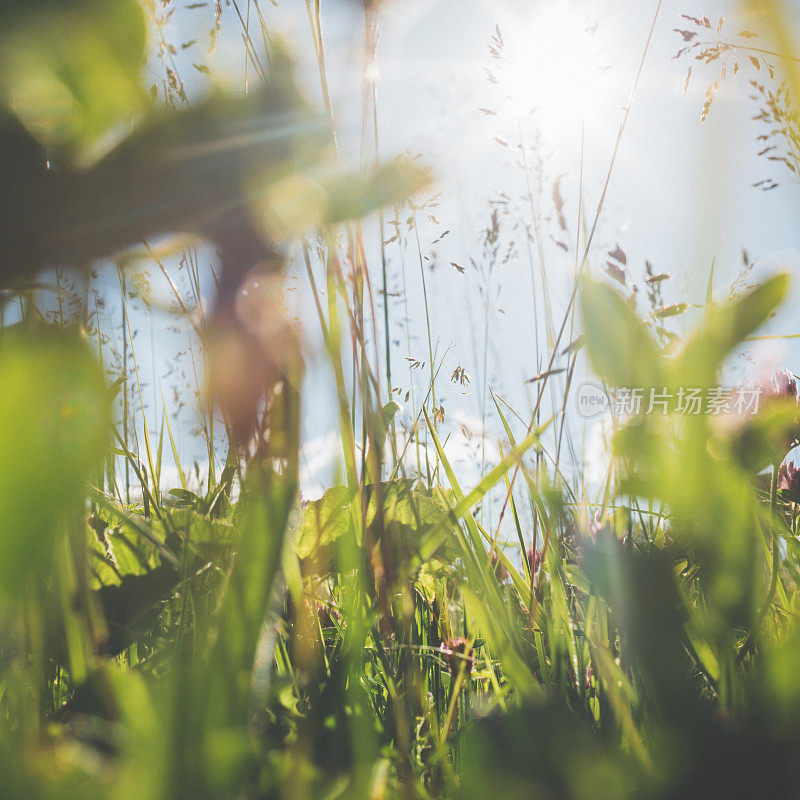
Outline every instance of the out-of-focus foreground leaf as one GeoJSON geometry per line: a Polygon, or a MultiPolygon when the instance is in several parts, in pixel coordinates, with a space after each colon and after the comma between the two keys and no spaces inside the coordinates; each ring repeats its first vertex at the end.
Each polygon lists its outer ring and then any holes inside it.
{"type": "Polygon", "coordinates": [[[70,0],[61,3],[41,1],[30,7],[14,2],[8,29],[0,39],[0,289],[17,289],[46,267],[85,268],[95,261],[168,234],[188,234],[213,243],[219,251],[218,288],[208,340],[211,391],[225,411],[234,435],[245,440],[255,427],[256,410],[267,387],[300,358],[290,325],[262,324],[272,316],[262,308],[257,320],[245,319],[253,302],[236,303],[283,268],[282,245],[311,229],[358,217],[392,201],[401,201],[430,180],[427,172],[409,160],[394,160],[377,169],[352,174],[338,161],[329,122],[309,106],[294,82],[291,62],[276,42],[271,44],[269,73],[260,89],[240,97],[212,90],[205,99],[180,109],[158,108],[143,96],[140,73],[144,58],[144,20],[137,0],[70,0]],[[248,273],[257,277],[245,286],[248,273]]]}
{"type": "Polygon", "coordinates": [[[491,797],[501,800],[516,800],[521,797],[585,800],[602,797],[626,798],[635,796],[638,780],[637,769],[630,760],[605,745],[593,732],[585,721],[553,703],[535,705],[529,704],[503,715],[495,714],[477,722],[465,735],[461,796],[468,800],[491,797]]]}
{"type": "Polygon", "coordinates": [[[664,357],[651,342],[644,323],[637,318],[634,310],[608,286],[592,281],[585,282],[582,306],[591,363],[601,377],[613,384],[641,392],[642,402],[639,412],[622,419],[614,440],[615,453],[621,461],[617,494],[663,500],[672,516],[671,536],[690,549],[703,566],[703,584],[708,591],[708,611],[712,618],[719,614],[742,625],[753,611],[758,571],[755,558],[760,532],[752,514],[755,501],[751,470],[765,467],[764,459],[780,460],[779,446],[795,423],[792,411],[764,408],[758,417],[715,411],[706,399],[726,390],[717,386],[726,360],[742,341],[765,322],[787,293],[788,278],[780,274],[725,304],[712,309],[673,359],[664,357]],[[694,390],[703,392],[702,406],[693,411],[679,407],[679,398],[694,390]],[[648,397],[665,391],[671,398],[668,409],[649,408],[648,397]],[[624,346],[625,342],[638,342],[635,353],[624,346]],[[636,364],[626,363],[635,356],[636,364]]]}
{"type": "Polygon", "coordinates": [[[675,385],[706,387],[714,385],[724,361],[741,342],[763,324],[785,298],[789,286],[788,274],[778,274],[728,303],[709,310],[704,323],[689,337],[674,366],[675,385]]]}
{"type": "Polygon", "coordinates": [[[142,111],[147,106],[147,97],[137,76],[145,60],[146,28],[143,7],[135,0],[39,0],[20,2],[3,3],[3,27],[0,33],[0,97],[49,148],[65,156],[77,153],[117,124],[142,111]]]}
{"type": "Polygon", "coordinates": [[[18,594],[28,577],[49,560],[59,519],[81,508],[85,483],[102,459],[108,435],[110,411],[102,373],[85,344],[75,332],[52,328],[17,327],[4,330],[0,339],[0,373],[3,377],[0,423],[0,532],[0,588],[18,594]]]}
{"type": "Polygon", "coordinates": [[[581,295],[581,307],[586,335],[586,345],[592,364],[600,376],[614,386],[627,387],[647,387],[656,385],[660,373],[658,353],[654,341],[638,319],[634,310],[621,296],[608,285],[587,279],[584,283],[581,295]]]}
{"type": "MultiPolygon", "coordinates": [[[[90,89],[75,81],[69,84],[87,108],[86,135],[98,139],[125,110],[133,131],[100,159],[88,162],[57,154],[72,149],[72,137],[62,124],[45,129],[25,111],[28,102],[41,115],[58,115],[59,102],[21,87],[20,78],[0,98],[0,170],[7,176],[0,188],[0,237],[5,244],[0,254],[0,287],[12,286],[47,266],[80,266],[167,233],[189,233],[213,241],[221,251],[222,273],[219,307],[230,307],[245,274],[258,265],[276,273],[283,264],[275,246],[316,226],[356,217],[394,200],[401,200],[427,182],[428,172],[408,161],[391,162],[370,174],[350,175],[337,164],[329,124],[309,107],[293,80],[291,62],[277,47],[265,87],[244,97],[212,91],[208,98],[181,111],[154,108],[105,85],[109,65],[73,65],[90,89]],[[106,109],[108,96],[122,105],[106,109]]],[[[118,66],[130,83],[139,86],[139,66],[129,46],[117,48],[105,27],[93,22],[83,58],[99,58],[94,51],[112,49],[126,56],[118,66]]],[[[18,51],[17,39],[0,39],[0,67],[13,56],[21,62],[8,75],[31,72],[32,83],[49,75],[45,57],[18,51]]],[[[123,31],[127,25],[117,19],[135,0],[76,0],[68,17],[116,20],[123,31]]],[[[53,24],[47,16],[24,15],[25,40],[39,34],[46,41],[53,24]]],[[[66,68],[57,64],[50,70],[67,80],[66,68]]],[[[72,43],[54,49],[52,59],[71,47],[72,43]]]]}

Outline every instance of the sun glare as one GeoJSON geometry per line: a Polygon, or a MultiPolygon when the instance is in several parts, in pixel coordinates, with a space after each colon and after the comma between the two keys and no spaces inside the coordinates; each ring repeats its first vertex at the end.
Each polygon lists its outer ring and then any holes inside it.
{"type": "Polygon", "coordinates": [[[580,128],[582,121],[590,122],[599,115],[608,98],[604,79],[608,70],[603,62],[602,45],[598,28],[576,5],[565,0],[553,0],[540,3],[526,24],[503,32],[503,68],[499,83],[509,102],[509,110],[516,116],[535,114],[544,131],[557,135],[580,128]]]}

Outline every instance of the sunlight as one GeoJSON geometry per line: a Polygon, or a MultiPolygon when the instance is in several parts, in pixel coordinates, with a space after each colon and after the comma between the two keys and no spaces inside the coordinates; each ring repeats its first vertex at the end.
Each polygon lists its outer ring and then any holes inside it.
{"type": "Polygon", "coordinates": [[[497,60],[501,67],[500,85],[509,103],[509,110],[516,118],[535,114],[546,134],[556,136],[580,130],[582,122],[589,122],[599,117],[608,100],[608,91],[605,78],[608,67],[603,63],[598,28],[576,5],[565,0],[554,0],[539,5],[528,23],[503,32],[503,59],[497,60]]]}

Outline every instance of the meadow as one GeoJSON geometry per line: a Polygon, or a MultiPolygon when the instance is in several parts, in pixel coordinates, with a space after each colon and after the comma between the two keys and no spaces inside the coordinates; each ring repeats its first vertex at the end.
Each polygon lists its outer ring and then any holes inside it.
{"type": "Polygon", "coordinates": [[[608,105],[586,18],[587,4],[557,0],[528,4],[552,41],[532,49],[513,27],[487,27],[481,77],[497,102],[473,109],[488,125],[506,124],[516,137],[488,135],[510,178],[483,202],[467,248],[454,250],[455,225],[469,226],[436,159],[396,145],[380,101],[382,28],[405,13],[398,0],[215,0],[5,0],[0,41],[0,800],[210,800],[719,798],[800,796],[800,471],[791,452],[800,442],[797,378],[781,364],[752,355],[800,336],[774,327],[791,318],[792,270],[762,272],[745,251],[737,265],[699,264],[701,302],[673,278],[671,265],[635,264],[604,208],[627,142],[653,40],[667,31],[686,86],[702,85],[695,123],[701,127],[735,86],[749,94],[761,180],[748,188],[774,199],[779,183],[796,190],[800,144],[800,30],[795,10],[777,0],[730,2],[728,18],[676,13],[653,1],[638,23],[626,93],[598,176],[583,170],[594,105],[608,105]],[[552,165],[543,134],[514,100],[534,80],[544,83],[538,113],[552,122],[556,139],[579,130],[580,157],[569,174],[552,165]],[[326,25],[357,26],[356,113],[337,107],[341,78],[326,47],[326,25]],[[459,302],[442,277],[471,286],[470,354],[441,333],[459,302]],[[281,38],[270,22],[281,7],[298,13],[304,39],[281,38]],[[322,450],[335,453],[320,473],[308,465],[322,450]]]}

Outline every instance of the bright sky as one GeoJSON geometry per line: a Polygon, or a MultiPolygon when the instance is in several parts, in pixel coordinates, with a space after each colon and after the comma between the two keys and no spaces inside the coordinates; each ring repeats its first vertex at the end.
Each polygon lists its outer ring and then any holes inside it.
{"type": "MultiPolygon", "coordinates": [[[[477,430],[487,383],[525,417],[530,403],[524,382],[536,374],[546,353],[541,279],[537,278],[540,360],[536,356],[530,261],[521,228],[512,231],[515,211],[502,223],[501,242],[517,241],[517,256],[496,267],[489,282],[469,261],[481,262],[482,234],[490,219],[489,200],[504,191],[524,219],[531,220],[523,169],[510,164],[513,154],[494,139],[495,135],[515,146],[522,133],[532,164],[538,152],[545,160],[542,195],[534,192],[555,325],[571,288],[582,170],[584,212],[591,224],[658,0],[575,1],[567,0],[399,0],[384,5],[378,58],[381,155],[385,158],[402,151],[419,152],[435,171],[441,204],[433,210],[439,225],[420,217],[420,239],[426,256],[436,253],[436,267],[425,266],[434,343],[449,351],[439,380],[448,423],[453,422],[467,480],[477,475],[474,446],[457,434],[462,422],[477,430]],[[498,24],[511,65],[498,85],[489,82],[485,69],[494,67],[488,47],[498,24]],[[559,176],[566,232],[557,223],[551,187],[559,176]],[[454,367],[463,365],[472,381],[466,390],[448,381],[454,367]],[[484,376],[484,330],[488,319],[488,373],[484,376]],[[464,275],[450,265],[451,260],[466,268],[464,275]],[[492,298],[486,316],[483,297],[492,298]],[[543,144],[534,149],[537,130],[543,144]],[[445,229],[451,233],[432,246],[445,229]],[[553,239],[569,244],[567,253],[553,239]]],[[[720,67],[672,58],[683,42],[673,28],[692,28],[679,14],[728,18],[725,29],[736,32],[754,24],[734,21],[740,3],[717,0],[663,1],[588,260],[590,269],[602,270],[606,252],[619,244],[627,254],[631,277],[642,280],[645,259],[674,278],[666,287],[666,302],[702,302],[713,261],[717,296],[723,297],[742,266],[743,247],[756,262],[756,276],[783,266],[797,273],[794,299],[771,327],[775,333],[800,333],[794,312],[800,293],[800,190],[786,169],[757,156],[760,127],[751,120],[758,108],[750,96],[749,77],[765,78],[741,57],[741,74],[722,83],[706,123],[700,124],[704,93],[720,67]],[[782,185],[767,193],[751,187],[753,183],[770,176],[782,185]],[[695,63],[687,94],[683,88],[689,63],[695,63]]],[[[357,164],[360,152],[363,20],[356,3],[327,1],[322,3],[327,62],[343,150],[357,164]]],[[[311,368],[306,388],[307,491],[313,494],[329,479],[334,413],[326,370],[311,368]]],[[[427,360],[427,340],[418,262],[413,234],[404,255],[412,341],[406,341],[402,298],[390,303],[396,385],[410,388],[406,356],[427,360]]],[[[278,0],[277,8],[262,0],[261,8],[272,34],[281,32],[295,54],[311,98],[319,103],[318,80],[305,2],[278,0]]],[[[209,64],[216,73],[240,76],[244,57],[239,19],[229,7],[223,14],[223,36],[209,64]]],[[[800,372],[800,348],[789,341],[756,353],[800,372]]],[[[313,344],[314,319],[302,272],[290,280],[313,344]]],[[[180,13],[172,24],[175,40],[188,40],[199,11],[180,13]]],[[[400,247],[389,247],[392,292],[402,289],[400,247]]],[[[368,254],[377,287],[380,262],[375,246],[368,254]]],[[[487,430],[499,435],[500,422],[488,413],[487,430]]],[[[534,242],[532,253],[538,275],[540,254],[534,242]]]]}

